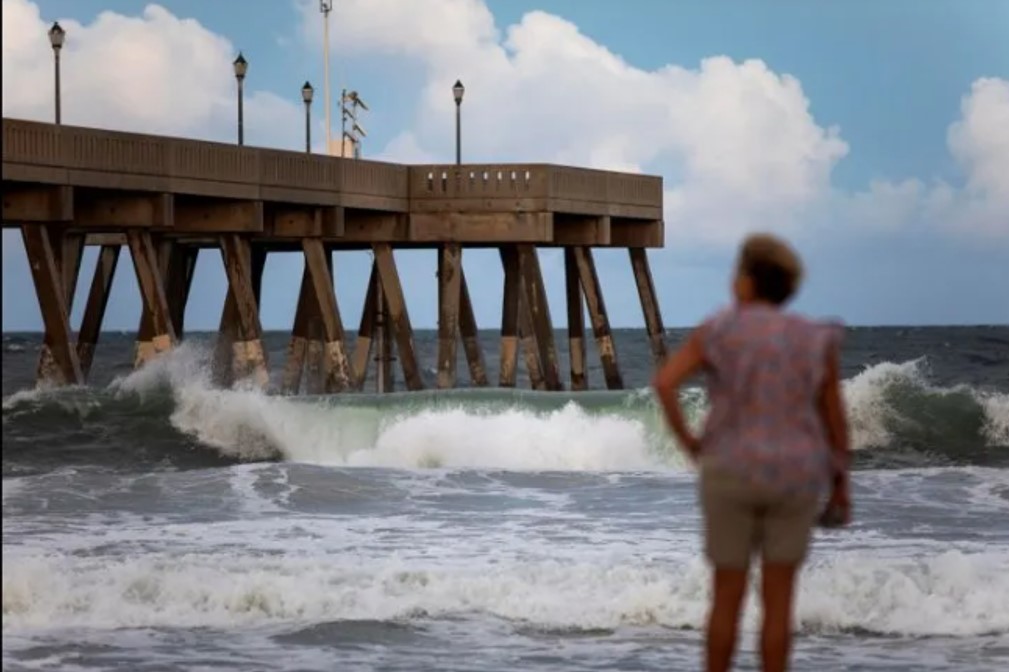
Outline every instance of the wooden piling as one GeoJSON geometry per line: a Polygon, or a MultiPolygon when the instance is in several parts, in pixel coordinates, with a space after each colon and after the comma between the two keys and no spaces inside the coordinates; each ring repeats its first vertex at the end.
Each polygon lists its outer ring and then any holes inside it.
{"type": "Polygon", "coordinates": [[[375,262],[378,268],[380,285],[383,291],[388,315],[395,338],[406,386],[411,391],[424,389],[423,380],[421,376],[415,353],[412,330],[406,305],[391,246],[387,243],[374,243],[375,262]]]}
{"type": "Polygon", "coordinates": [[[77,341],[77,351],[83,378],[87,378],[91,368],[110,294],[111,287],[121,250],[120,245],[103,245],[100,249],[77,341]]]}
{"type": "Polygon", "coordinates": [[[584,334],[584,307],[581,287],[575,255],[573,249],[567,248],[564,252],[566,289],[567,317],[571,382],[571,390],[576,391],[587,390],[585,339],[584,334]]]}
{"type": "Polygon", "coordinates": [[[66,298],[66,286],[57,265],[48,226],[43,224],[26,224],[21,227],[22,236],[38,298],[45,329],[44,341],[51,354],[54,365],[40,382],[59,384],[83,384],[84,380],[76,350],[72,342],[66,298]]]}
{"type": "Polygon", "coordinates": [[[459,327],[470,373],[471,386],[482,387],[489,385],[482,349],[479,340],[479,333],[474,310],[463,267],[460,265],[459,271],[460,279],[460,304],[459,327]]]}
{"type": "Polygon", "coordinates": [[[444,389],[455,387],[456,381],[457,343],[459,339],[459,313],[461,270],[461,247],[457,244],[444,244],[438,251],[438,299],[439,305],[438,338],[437,387],[444,389]]]}
{"type": "Polygon", "coordinates": [[[353,384],[354,376],[344,346],[344,332],[326,252],[320,238],[305,238],[302,242],[305,261],[313,287],[324,335],[324,355],[325,389],[327,393],[338,392],[350,388],[353,384]]]}
{"type": "MultiPolygon", "coordinates": [[[[220,236],[221,251],[229,285],[229,294],[232,298],[232,312],[237,337],[232,346],[232,370],[235,381],[250,378],[258,387],[265,388],[269,381],[266,355],[262,343],[262,333],[254,284],[253,256],[249,240],[238,234],[225,234],[220,236]]],[[[226,305],[225,312],[229,312],[226,305]]]]}
{"type": "Polygon", "coordinates": [[[523,297],[528,305],[533,335],[537,347],[545,385],[547,390],[555,391],[562,390],[564,386],[560,379],[559,366],[551,316],[538,257],[535,247],[531,245],[521,245],[518,250],[522,258],[520,265],[524,287],[523,297]]]}
{"type": "Polygon", "coordinates": [[[499,387],[516,387],[517,356],[519,343],[519,321],[521,290],[521,277],[519,267],[519,257],[516,247],[508,245],[500,248],[500,254],[504,271],[504,287],[503,292],[500,352],[499,358],[500,364],[499,387]]]}
{"type": "Polygon", "coordinates": [[[585,247],[575,247],[573,249],[581,283],[593,328],[608,389],[623,389],[623,383],[618,364],[616,351],[600,286],[591,250],[585,247]]]}
{"type": "Polygon", "coordinates": [[[354,389],[359,390],[363,389],[369,368],[375,335],[375,325],[377,309],[377,299],[379,295],[378,282],[378,272],[376,266],[373,262],[364,300],[355,346],[353,353],[354,389]]]}
{"type": "Polygon", "coordinates": [[[176,333],[176,337],[181,341],[184,337],[184,329],[185,311],[190,293],[199,251],[198,249],[177,244],[171,246],[167,267],[166,284],[166,292],[169,308],[170,318],[176,333]]]}
{"type": "Polygon", "coordinates": [[[150,234],[147,230],[131,229],[127,231],[127,240],[141,293],[144,309],[150,321],[152,336],[150,340],[152,357],[168,351],[175,345],[176,337],[169,316],[169,311],[157,254],[150,234]]]}
{"type": "Polygon", "coordinates": [[[652,276],[645,248],[633,247],[628,250],[643,312],[645,319],[648,336],[654,361],[657,365],[662,363],[666,358],[667,352],[664,338],[665,332],[652,276]]]}
{"type": "Polygon", "coordinates": [[[292,334],[288,348],[281,388],[284,394],[296,394],[300,392],[303,374],[306,364],[306,359],[308,348],[308,329],[310,306],[316,304],[307,265],[303,270],[292,330],[292,334]]]}
{"type": "Polygon", "coordinates": [[[387,304],[380,278],[376,280],[375,313],[375,323],[377,374],[376,386],[379,393],[388,393],[394,391],[393,365],[395,360],[391,324],[388,314],[387,304]]]}
{"type": "MultiPolygon", "coordinates": [[[[138,369],[154,358],[159,353],[155,349],[153,342],[156,332],[151,313],[142,307],[134,351],[134,368],[138,369]]],[[[152,245],[156,258],[155,268],[165,289],[166,301],[168,297],[168,280],[169,262],[174,245],[169,241],[157,241],[152,237],[152,245]]],[[[169,317],[171,312],[169,307],[169,317]]]]}
{"type": "MultiPolygon", "coordinates": [[[[84,244],[84,239],[82,235],[68,233],[55,226],[49,226],[47,234],[50,240],[50,245],[53,251],[58,275],[61,279],[67,309],[68,317],[72,315],[73,306],[84,244]]],[[[57,366],[47,342],[43,342],[41,346],[37,366],[37,380],[43,380],[51,377],[50,372],[57,366]]]]}

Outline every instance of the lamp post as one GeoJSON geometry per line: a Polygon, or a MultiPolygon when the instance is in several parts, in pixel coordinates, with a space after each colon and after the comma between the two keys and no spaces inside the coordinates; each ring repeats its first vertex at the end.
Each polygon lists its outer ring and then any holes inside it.
{"type": "Polygon", "coordinates": [[[307,154],[311,152],[311,129],[310,109],[313,98],[314,90],[310,83],[306,81],[301,90],[302,94],[302,98],[305,106],[305,150],[307,154]]]}
{"type": "Polygon", "coordinates": [[[55,122],[57,125],[61,124],[61,90],[60,67],[60,59],[61,51],[65,38],[65,32],[58,22],[54,22],[48,33],[49,38],[54,54],[55,88],[55,122]]]}
{"type": "Polygon", "coordinates": [[[233,63],[235,76],[237,81],[238,99],[238,145],[244,145],[244,111],[243,106],[244,90],[243,86],[248,67],[248,64],[241,51],[233,63]]]}
{"type": "Polygon", "coordinates": [[[465,89],[461,81],[457,80],[453,87],[453,93],[456,106],[456,165],[461,164],[461,105],[465,89]]]}

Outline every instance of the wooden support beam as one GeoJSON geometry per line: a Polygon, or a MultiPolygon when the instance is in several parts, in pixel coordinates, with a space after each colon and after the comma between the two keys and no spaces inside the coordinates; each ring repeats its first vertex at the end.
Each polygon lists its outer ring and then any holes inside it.
{"type": "Polygon", "coordinates": [[[375,264],[373,263],[367,288],[355,347],[353,354],[353,368],[355,375],[354,386],[355,390],[362,390],[367,376],[375,334],[376,302],[379,295],[378,282],[378,272],[375,264]]]}
{"type": "MultiPolygon", "coordinates": [[[[318,308],[318,302],[314,301],[310,309],[307,333],[308,337],[306,372],[307,376],[306,387],[306,393],[314,395],[323,394],[326,390],[325,352],[324,330],[318,308]]],[[[314,289],[311,297],[315,298],[314,289]]]]}
{"type": "Polygon", "coordinates": [[[286,394],[297,394],[301,388],[302,375],[305,367],[308,347],[308,329],[310,305],[316,305],[316,300],[312,291],[312,285],[306,265],[303,271],[292,331],[291,339],[289,343],[282,382],[282,391],[286,394]]]}
{"type": "Polygon", "coordinates": [[[316,299],[324,334],[324,353],[325,388],[327,392],[339,392],[351,387],[355,378],[344,347],[344,332],[334,288],[327,253],[320,238],[307,238],[302,241],[305,261],[316,299]]]}
{"type": "Polygon", "coordinates": [[[538,391],[544,391],[548,389],[543,372],[543,367],[529,304],[524,280],[520,280],[520,291],[518,329],[518,339],[522,349],[531,388],[538,391]]]}
{"type": "Polygon", "coordinates": [[[258,305],[255,289],[253,256],[248,238],[232,233],[221,235],[221,250],[229,285],[229,294],[232,298],[238,337],[233,346],[233,369],[236,379],[251,377],[258,386],[265,387],[268,383],[268,369],[265,352],[262,343],[262,332],[258,312],[258,305]]]}
{"type": "Polygon", "coordinates": [[[156,228],[169,228],[173,226],[174,212],[174,197],[170,194],[148,194],[124,192],[104,192],[99,195],[90,195],[79,200],[75,209],[74,226],[84,229],[156,228]]]}
{"type": "MultiPolygon", "coordinates": [[[[318,395],[326,392],[325,333],[318,301],[313,284],[309,293],[310,303],[308,307],[306,332],[308,337],[306,371],[307,375],[306,390],[309,394],[318,395]]],[[[332,254],[326,254],[327,272],[329,276],[329,283],[333,284],[332,254]]],[[[308,280],[311,286],[311,275],[308,280]]]]}
{"type": "Polygon", "coordinates": [[[74,197],[73,188],[69,186],[14,186],[5,182],[2,196],[3,206],[2,218],[4,222],[17,222],[64,223],[74,220],[74,197]]]}
{"type": "Polygon", "coordinates": [[[665,332],[652,276],[645,248],[628,248],[633,271],[645,319],[648,336],[654,361],[658,365],[666,360],[667,352],[664,338],[665,332]]]}
{"type": "Polygon", "coordinates": [[[40,382],[61,385],[83,385],[84,380],[76,350],[73,345],[66,299],[66,289],[57,264],[47,225],[27,224],[20,227],[45,327],[44,343],[52,354],[53,368],[43,372],[44,377],[40,382]]]}
{"type": "Polygon", "coordinates": [[[388,393],[394,391],[393,364],[395,360],[393,352],[393,339],[387,304],[382,286],[381,279],[377,278],[376,285],[377,289],[375,300],[375,324],[377,372],[376,388],[379,393],[388,393]]]}
{"type": "Polygon", "coordinates": [[[127,231],[127,241],[129,246],[143,301],[143,309],[150,319],[152,331],[151,346],[155,355],[168,351],[176,344],[176,336],[170,320],[167,299],[162,281],[163,275],[159,265],[159,259],[154,247],[150,232],[144,228],[127,231]]]}
{"type": "Polygon", "coordinates": [[[126,246],[127,244],[125,233],[90,233],[85,235],[85,246],[126,246]]]}
{"type": "Polygon", "coordinates": [[[169,307],[171,321],[176,333],[177,338],[182,339],[184,334],[184,327],[185,311],[190,293],[198,255],[200,249],[176,244],[171,247],[166,278],[166,291],[169,307]]]}
{"type": "Polygon", "coordinates": [[[567,247],[564,251],[567,307],[567,316],[571,380],[571,390],[580,391],[587,389],[586,366],[586,355],[584,333],[584,307],[581,287],[574,250],[567,247]]]}
{"type": "MultiPolygon", "coordinates": [[[[55,226],[49,226],[47,232],[54,255],[54,259],[64,292],[64,298],[69,319],[72,314],[81,261],[84,247],[84,237],[79,234],[67,232],[55,226]]],[[[37,367],[37,379],[42,380],[48,377],[46,372],[52,370],[56,365],[51,351],[45,340],[40,349],[37,367]]]]}
{"type": "Polygon", "coordinates": [[[519,252],[522,258],[521,265],[525,299],[529,308],[531,324],[539,355],[546,388],[552,391],[562,390],[564,386],[560,378],[558,357],[550,312],[536,248],[530,245],[519,245],[519,252]]]}
{"type": "Polygon", "coordinates": [[[229,287],[225,295],[212,364],[214,383],[223,387],[229,387],[235,383],[233,358],[234,346],[239,339],[238,317],[236,304],[229,287]]]}
{"type": "Polygon", "coordinates": [[[470,373],[471,386],[484,387],[489,385],[482,349],[480,345],[478,327],[463,267],[460,265],[459,271],[460,277],[460,304],[459,325],[470,373]]]}
{"type": "Polygon", "coordinates": [[[184,200],[180,198],[174,202],[174,223],[172,230],[176,232],[217,234],[221,232],[234,233],[262,233],[264,229],[264,209],[262,201],[228,201],[204,199],[190,199],[184,200]]]}
{"type": "Polygon", "coordinates": [[[555,215],[553,244],[557,245],[572,246],[582,245],[587,246],[608,246],[611,242],[611,218],[607,216],[585,215],[555,215]]]}
{"type": "MultiPolygon", "coordinates": [[[[229,289],[225,297],[215,350],[213,364],[214,379],[217,384],[226,387],[233,385],[237,377],[245,377],[252,371],[260,383],[263,379],[263,374],[258,372],[256,360],[258,352],[254,346],[245,346],[241,334],[240,317],[234,294],[230,290],[230,280],[229,289]],[[252,348],[242,361],[235,361],[235,352],[248,350],[252,348]]],[[[251,285],[258,312],[263,271],[265,267],[266,250],[258,246],[254,247],[246,240],[241,247],[248,258],[247,262],[252,272],[251,285]]],[[[225,249],[221,246],[222,255],[225,249]]],[[[265,349],[263,355],[265,365],[265,349]]]]}
{"type": "Polygon", "coordinates": [[[82,373],[86,380],[91,368],[110,294],[111,287],[121,250],[120,245],[108,245],[101,247],[98,257],[77,341],[77,352],[82,373]]]}
{"type": "Polygon", "coordinates": [[[520,258],[514,244],[500,247],[500,254],[504,271],[504,281],[501,332],[499,387],[515,387],[516,383],[517,357],[519,341],[519,321],[521,290],[520,258]]]}
{"type": "Polygon", "coordinates": [[[84,248],[85,240],[82,234],[66,232],[60,237],[61,259],[59,263],[65,289],[68,313],[72,313],[73,303],[76,291],[84,248]]]}
{"type": "Polygon", "coordinates": [[[617,360],[617,355],[599,282],[590,248],[578,247],[573,249],[581,283],[592,324],[608,389],[623,389],[623,384],[617,360]]]}
{"type": "Polygon", "coordinates": [[[523,271],[523,267],[525,256],[520,253],[518,245],[508,245],[500,248],[505,277],[502,318],[501,365],[499,387],[516,387],[517,356],[519,347],[521,346],[531,387],[537,390],[545,390],[546,386],[529,305],[523,271]]]}
{"type": "Polygon", "coordinates": [[[412,330],[406,305],[391,246],[386,243],[375,243],[373,248],[379,273],[379,279],[387,307],[387,311],[396,340],[405,382],[408,389],[412,391],[423,389],[424,385],[416,358],[412,330]]]}
{"type": "Polygon", "coordinates": [[[445,389],[455,387],[456,380],[457,344],[459,337],[459,311],[461,268],[461,245],[454,243],[448,243],[440,246],[438,254],[438,299],[439,303],[438,342],[437,388],[445,389]]]}
{"type": "MultiPolygon", "coordinates": [[[[159,352],[154,348],[153,339],[156,334],[151,312],[146,309],[142,309],[136,340],[134,360],[134,368],[139,369],[157,356],[159,352]]],[[[153,247],[156,255],[156,268],[162,283],[165,288],[166,300],[169,296],[168,283],[168,277],[169,264],[173,246],[171,242],[162,240],[156,241],[156,237],[152,236],[153,247]]],[[[169,307],[169,320],[171,316],[171,311],[169,307]]]]}

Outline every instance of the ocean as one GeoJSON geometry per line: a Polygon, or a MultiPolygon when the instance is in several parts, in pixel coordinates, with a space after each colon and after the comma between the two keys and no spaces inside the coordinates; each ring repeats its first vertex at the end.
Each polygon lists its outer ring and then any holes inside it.
{"type": "MultiPolygon", "coordinates": [[[[132,372],[133,334],[105,333],[99,346],[90,387],[51,391],[33,390],[39,335],[3,334],[3,670],[312,670],[494,671],[697,670],[709,593],[709,571],[701,556],[694,473],[676,451],[647,388],[653,367],[643,331],[615,333],[627,391],[607,392],[590,339],[590,392],[538,393],[525,389],[285,397],[247,389],[215,390],[206,371],[213,336],[195,333],[174,353],[132,372]]],[[[842,358],[855,453],[854,520],[850,529],[818,532],[797,595],[794,670],[1009,670],[1009,326],[958,328],[849,328],[842,358]]],[[[755,630],[760,614],[749,593],[736,669],[757,670],[755,630]]],[[[271,332],[266,339],[274,381],[279,379],[288,337],[271,332]]],[[[422,363],[434,363],[435,333],[420,331],[415,336],[422,363]]],[[[704,415],[704,393],[696,388],[683,393],[694,422],[704,415]]],[[[497,335],[482,334],[488,369],[496,380],[497,335]]],[[[563,367],[567,365],[564,331],[557,332],[563,367]]],[[[469,383],[460,352],[460,385],[469,383]]],[[[685,332],[672,330],[668,341],[675,345],[685,332]]]]}

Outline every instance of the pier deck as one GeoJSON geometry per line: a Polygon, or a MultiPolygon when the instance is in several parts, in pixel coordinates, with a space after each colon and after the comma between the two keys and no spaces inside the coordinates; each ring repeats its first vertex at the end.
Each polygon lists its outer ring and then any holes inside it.
{"type": "Polygon", "coordinates": [[[395,261],[395,249],[430,248],[438,253],[439,341],[437,387],[454,387],[457,341],[464,346],[472,385],[490,384],[476,337],[477,324],[461,261],[465,247],[499,247],[505,272],[498,385],[513,386],[520,349],[535,389],[564,389],[536,248],[565,248],[571,390],[586,388],[583,301],[587,308],[609,389],[623,387],[592,252],[595,247],[628,248],[654,356],[664,357],[663,328],[645,249],[663,246],[662,178],[547,164],[405,165],[168,137],[109,131],[3,118],[3,227],[21,229],[45,326],[45,342],[39,364],[39,378],[59,385],[85,382],[99,334],[118,257],[125,246],[133,260],[144,305],[138,332],[136,366],[173,347],[183,335],[183,318],[199,250],[220,249],[230,286],[221,319],[215,368],[222,385],[250,376],[267,383],[258,312],[259,288],[267,253],[300,250],[305,266],[282,388],[287,392],[334,392],[361,388],[376,346],[384,389],[391,389],[389,363],[394,345],[407,389],[423,388],[413,345],[412,330],[395,261]],[[372,250],[374,261],[361,323],[350,353],[333,287],[332,251],[372,250]],[[87,244],[101,247],[81,326],[72,330],[69,319],[82,252],[87,244]]]}

